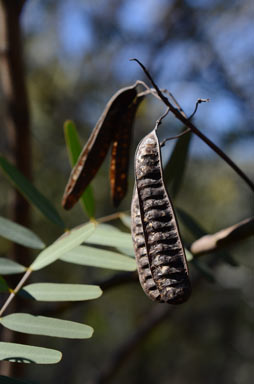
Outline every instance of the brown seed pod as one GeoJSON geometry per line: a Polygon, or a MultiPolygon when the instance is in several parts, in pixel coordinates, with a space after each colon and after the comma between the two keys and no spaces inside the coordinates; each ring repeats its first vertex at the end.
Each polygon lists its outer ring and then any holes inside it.
{"type": "Polygon", "coordinates": [[[129,157],[129,153],[132,134],[132,129],[137,109],[142,100],[143,100],[144,96],[138,96],[132,101],[125,114],[122,115],[118,123],[118,126],[114,134],[111,156],[110,173],[111,194],[114,206],[118,206],[124,197],[127,191],[128,179],[129,157]]]}
{"type": "Polygon", "coordinates": [[[155,128],[151,133],[146,136],[140,143],[137,149],[135,159],[136,186],[134,190],[132,205],[132,235],[138,268],[139,277],[141,285],[145,293],[153,300],[174,304],[179,304],[187,300],[191,293],[191,287],[188,275],[188,269],[183,245],[180,236],[174,210],[163,181],[163,175],[161,163],[161,156],[160,147],[155,128]]]}
{"type": "Polygon", "coordinates": [[[135,83],[134,85],[121,89],[109,100],[103,113],[98,121],[81,153],[77,162],[72,171],[65,189],[62,201],[62,204],[65,209],[70,209],[79,199],[85,189],[89,184],[99,169],[108,151],[114,136],[114,130],[118,125],[118,121],[122,115],[125,115],[128,107],[137,96],[136,85],[135,83]]]}

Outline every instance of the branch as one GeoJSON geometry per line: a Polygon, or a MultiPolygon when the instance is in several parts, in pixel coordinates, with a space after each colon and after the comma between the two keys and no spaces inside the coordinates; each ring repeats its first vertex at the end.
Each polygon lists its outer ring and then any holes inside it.
{"type": "MultiPolygon", "coordinates": [[[[31,153],[30,122],[29,109],[24,67],[23,56],[22,38],[20,22],[20,16],[25,0],[0,0],[0,75],[2,82],[2,93],[6,106],[5,115],[6,127],[8,138],[8,149],[17,167],[27,178],[31,179],[31,153]]],[[[23,225],[29,227],[29,203],[15,190],[15,196],[11,208],[14,221],[23,225]]],[[[1,331],[1,341],[8,341],[26,344],[28,336],[26,334],[14,333],[4,327],[1,331]]],[[[17,377],[22,376],[24,367],[22,364],[14,365],[6,361],[2,361],[0,369],[2,374],[9,376],[11,369],[17,377]]],[[[27,249],[15,243],[11,257],[17,261],[27,258],[27,249]]],[[[18,301],[11,305],[14,313],[24,309],[18,301]]],[[[11,276],[9,280],[14,287],[17,282],[17,276],[11,276]]]]}
{"type": "Polygon", "coordinates": [[[150,74],[144,65],[137,59],[131,59],[131,61],[136,61],[140,65],[152,84],[161,100],[163,101],[165,105],[169,107],[170,111],[175,115],[175,117],[188,127],[203,141],[215,152],[246,182],[248,184],[252,191],[254,191],[254,185],[252,181],[248,177],[226,154],[206,136],[187,118],[185,116],[182,111],[176,108],[172,105],[168,99],[161,91],[152,78],[150,74]]]}
{"type": "MultiPolygon", "coordinates": [[[[133,352],[143,343],[147,336],[153,332],[156,327],[160,326],[162,322],[177,313],[179,312],[175,310],[177,306],[166,304],[161,304],[155,303],[153,308],[149,313],[144,315],[144,320],[132,335],[126,337],[126,338],[119,347],[116,348],[112,355],[109,356],[106,360],[105,365],[101,368],[99,373],[95,379],[91,384],[107,384],[112,380],[123,365],[133,352]]],[[[197,288],[202,281],[202,276],[198,276],[193,280],[192,285],[193,287],[197,288]]]]}
{"type": "MultiPolygon", "coordinates": [[[[107,384],[112,380],[127,360],[131,355],[154,329],[160,325],[163,321],[173,314],[174,307],[166,305],[156,305],[145,318],[144,322],[142,322],[136,331],[132,335],[127,337],[120,346],[116,348],[112,355],[106,360],[104,367],[102,367],[98,375],[92,383],[93,384],[107,384]]],[[[207,238],[216,239],[216,246],[213,250],[217,250],[221,246],[227,245],[238,241],[250,236],[254,233],[254,217],[243,221],[233,226],[223,230],[213,235],[205,236],[193,243],[191,248],[191,252],[196,255],[205,253],[204,250],[199,253],[192,248],[194,244],[198,244],[203,239],[207,238]]],[[[196,289],[202,280],[202,276],[197,276],[192,282],[192,287],[196,289]]],[[[211,268],[217,265],[218,259],[213,259],[210,265],[211,268]]]]}
{"type": "Polygon", "coordinates": [[[172,313],[174,308],[168,305],[161,305],[155,304],[154,308],[150,312],[149,314],[144,316],[144,320],[133,334],[126,339],[115,351],[106,361],[106,364],[101,368],[99,373],[97,377],[92,384],[104,384],[109,383],[135,349],[141,344],[146,337],[172,313]]]}
{"type": "MultiPolygon", "coordinates": [[[[246,238],[254,234],[254,218],[249,218],[237,224],[211,235],[206,235],[192,243],[190,250],[194,256],[198,257],[210,252],[217,252],[222,248],[245,239],[246,238]]],[[[101,281],[95,280],[89,284],[99,285],[104,292],[122,285],[131,283],[138,282],[138,276],[136,271],[134,272],[121,272],[101,281]]],[[[49,316],[57,316],[69,309],[83,304],[83,302],[70,302],[72,303],[67,303],[56,305],[52,308],[48,308],[43,311],[40,310],[40,315],[49,316]]],[[[111,215],[98,219],[98,222],[105,222],[116,218],[115,215],[111,215]]],[[[33,314],[38,315],[36,311],[33,314]]],[[[122,213],[120,212],[117,218],[122,213]]]]}
{"type": "Polygon", "coordinates": [[[195,108],[193,112],[188,118],[188,120],[191,120],[195,115],[198,109],[198,107],[201,103],[205,103],[210,101],[210,99],[209,98],[205,99],[199,98],[196,102],[195,108]]]}
{"type": "MultiPolygon", "coordinates": [[[[24,66],[23,57],[22,40],[20,22],[20,13],[25,1],[18,1],[0,0],[0,75],[2,82],[2,90],[6,106],[5,117],[5,122],[8,138],[8,148],[10,155],[13,159],[16,166],[28,179],[31,179],[31,158],[30,117],[24,66]]],[[[25,226],[29,227],[29,204],[18,191],[15,191],[15,198],[12,209],[13,220],[25,226]]],[[[19,245],[14,245],[13,257],[18,261],[27,258],[27,250],[19,245]]]]}
{"type": "Polygon", "coordinates": [[[224,229],[214,234],[204,236],[193,242],[190,248],[191,253],[195,256],[197,256],[216,251],[240,241],[246,238],[254,235],[254,217],[246,219],[239,223],[224,229]]]}

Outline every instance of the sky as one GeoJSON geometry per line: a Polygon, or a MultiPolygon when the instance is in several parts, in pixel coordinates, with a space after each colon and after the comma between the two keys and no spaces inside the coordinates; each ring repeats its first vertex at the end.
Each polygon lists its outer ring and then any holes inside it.
{"type": "MultiPolygon", "coordinates": [[[[111,64],[115,78],[125,85],[132,84],[142,73],[136,64],[128,62],[130,57],[137,57],[145,63],[149,60],[151,48],[147,42],[156,33],[160,33],[160,24],[167,5],[174,1],[158,0],[147,0],[141,3],[134,0],[123,1],[117,11],[110,7],[108,1],[78,1],[65,0],[54,5],[52,1],[47,2],[53,8],[53,12],[48,9],[42,1],[31,1],[27,3],[22,20],[25,36],[34,36],[35,45],[31,45],[30,56],[35,65],[41,65],[56,59],[67,71],[80,72],[85,57],[94,57],[87,74],[96,69],[103,82],[104,71],[106,79],[108,68],[103,69],[104,64],[101,60],[104,54],[112,59],[111,64]],[[102,38],[102,33],[109,33],[102,38]],[[39,43],[40,50],[36,49],[39,43]]],[[[168,88],[181,103],[187,114],[192,114],[197,98],[210,98],[209,104],[201,105],[195,118],[203,131],[213,140],[218,140],[236,130],[244,134],[239,148],[232,148],[244,158],[251,155],[249,138],[244,139],[245,125],[251,118],[250,112],[225,86],[218,81],[216,65],[212,60],[205,45],[190,38],[175,38],[160,49],[159,56],[155,58],[156,79],[160,86],[168,88]],[[247,149],[241,152],[243,146],[247,149]]],[[[214,17],[210,10],[221,1],[199,1],[187,0],[188,5],[204,13],[205,32],[211,41],[220,61],[233,76],[236,86],[244,87],[247,95],[254,89],[250,85],[251,77],[249,64],[254,58],[253,44],[254,38],[254,31],[251,14],[242,7],[240,12],[236,13],[233,2],[232,9],[225,9],[214,17]],[[239,74],[239,68],[244,70],[239,74]]]]}

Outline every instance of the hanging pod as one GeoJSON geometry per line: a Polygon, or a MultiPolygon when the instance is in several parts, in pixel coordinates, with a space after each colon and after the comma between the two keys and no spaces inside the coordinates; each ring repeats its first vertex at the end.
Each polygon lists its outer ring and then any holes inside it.
{"type": "Polygon", "coordinates": [[[156,132],[157,126],[154,130],[142,139],[137,149],[135,157],[135,166],[136,184],[134,188],[131,211],[132,219],[132,235],[137,263],[140,282],[144,291],[152,300],[156,300],[160,302],[174,304],[179,304],[187,300],[191,293],[191,287],[188,274],[188,269],[183,245],[180,236],[175,214],[163,180],[163,174],[161,162],[161,155],[160,146],[156,132]]]}
{"type": "MultiPolygon", "coordinates": [[[[62,204],[65,209],[71,209],[79,199],[85,189],[89,184],[96,174],[104,159],[114,138],[116,131],[119,131],[119,136],[121,133],[118,128],[119,122],[123,120],[123,116],[128,115],[129,107],[137,96],[136,86],[140,83],[138,82],[133,85],[119,90],[108,102],[105,109],[93,130],[86,144],[81,153],[77,162],[72,171],[65,189],[62,201],[62,204]]],[[[134,117],[133,115],[132,122],[134,117]]]]}
{"type": "Polygon", "coordinates": [[[136,113],[139,105],[145,97],[137,95],[137,96],[128,107],[127,112],[121,115],[116,128],[113,141],[111,154],[110,175],[111,194],[114,206],[118,206],[124,197],[127,191],[128,183],[129,155],[132,136],[132,130],[135,118],[136,113]]]}

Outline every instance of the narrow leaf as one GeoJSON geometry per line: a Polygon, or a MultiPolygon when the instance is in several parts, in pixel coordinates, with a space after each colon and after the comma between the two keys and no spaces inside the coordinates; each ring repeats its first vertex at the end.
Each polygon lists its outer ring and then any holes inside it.
{"type": "Polygon", "coordinates": [[[117,247],[117,250],[122,254],[126,256],[131,256],[129,257],[135,258],[135,256],[134,247],[133,249],[129,248],[125,248],[117,247]]]}
{"type": "MultiPolygon", "coordinates": [[[[82,149],[76,128],[75,124],[69,120],[64,123],[64,131],[66,144],[68,151],[71,165],[74,166],[76,163],[82,150],[82,149]]],[[[93,192],[91,185],[88,185],[81,197],[80,201],[82,206],[87,214],[89,218],[93,218],[95,214],[95,203],[94,199],[93,192]]]]}
{"type": "Polygon", "coordinates": [[[0,360],[6,360],[12,362],[32,363],[43,364],[53,364],[57,363],[61,360],[62,356],[61,352],[51,349],[26,345],[18,344],[14,343],[0,342],[0,360]]]}
{"type": "Polygon", "coordinates": [[[112,226],[107,224],[101,224],[97,225],[95,230],[89,238],[87,238],[85,242],[90,244],[94,244],[102,246],[118,247],[129,250],[133,251],[133,246],[130,234],[119,231],[119,230],[112,226]]]}
{"type": "Polygon", "coordinates": [[[0,318],[0,323],[7,328],[15,331],[30,334],[43,335],[47,336],[68,338],[75,339],[81,339],[90,338],[93,333],[93,328],[87,325],[70,321],[41,316],[34,316],[29,314],[23,313],[14,313],[0,318]]]}
{"type": "Polygon", "coordinates": [[[209,281],[209,282],[214,283],[216,282],[216,280],[214,276],[214,272],[204,263],[203,264],[200,260],[194,259],[192,261],[192,265],[199,271],[201,275],[209,281]]]}
{"type": "Polygon", "coordinates": [[[30,268],[34,270],[38,270],[50,264],[56,260],[65,253],[82,243],[88,236],[90,236],[95,229],[95,224],[89,223],[77,228],[72,229],[71,231],[67,232],[55,242],[51,245],[42,251],[35,260],[30,267],[30,268]]]}
{"type": "Polygon", "coordinates": [[[187,162],[188,155],[192,134],[188,133],[179,138],[176,143],[173,150],[170,158],[164,170],[164,176],[165,182],[169,187],[170,195],[175,198],[180,189],[184,175],[185,170],[187,162]]]}
{"type": "MultiPolygon", "coordinates": [[[[193,236],[195,240],[201,237],[206,235],[208,232],[191,216],[185,211],[179,208],[176,209],[178,215],[180,219],[184,225],[190,232],[193,236]]],[[[223,259],[224,262],[234,267],[238,267],[238,264],[230,254],[228,251],[224,250],[221,251],[216,253],[219,258],[223,259]]]]}
{"type": "Polygon", "coordinates": [[[92,285],[74,284],[66,284],[44,283],[34,283],[36,284],[31,284],[24,287],[23,290],[31,296],[38,301],[78,301],[95,299],[101,296],[102,292],[99,286],[92,285]]]}
{"type": "Polygon", "coordinates": [[[136,268],[136,264],[135,260],[123,255],[118,253],[86,246],[79,246],[64,254],[61,258],[61,260],[71,263],[82,265],[111,269],[115,270],[130,271],[134,271],[136,268]]]}
{"type": "Polygon", "coordinates": [[[30,230],[21,225],[0,216],[0,236],[2,236],[14,242],[30,248],[41,249],[45,247],[45,244],[41,241],[39,237],[30,230]]]}
{"type": "Polygon", "coordinates": [[[8,284],[7,283],[3,277],[1,275],[0,277],[0,292],[8,292],[9,290],[8,284]]]}
{"type": "Polygon", "coordinates": [[[239,267],[239,263],[235,260],[229,252],[225,250],[220,251],[222,252],[217,252],[217,255],[222,258],[224,262],[233,267],[239,267]]]}
{"type": "Polygon", "coordinates": [[[185,252],[186,258],[188,262],[192,261],[194,257],[193,256],[191,252],[186,248],[185,247],[185,252]]]}
{"type": "Polygon", "coordinates": [[[23,196],[41,212],[44,216],[55,224],[65,229],[65,225],[58,213],[54,207],[48,199],[38,191],[22,173],[13,165],[7,161],[4,157],[0,156],[0,166],[5,174],[19,191],[23,196]]]}
{"type": "Polygon", "coordinates": [[[24,266],[10,259],[0,257],[0,274],[3,275],[8,275],[20,273],[24,272],[27,269],[24,266]]]}
{"type": "Polygon", "coordinates": [[[190,232],[194,237],[196,239],[207,234],[207,232],[193,217],[183,210],[179,208],[176,208],[176,211],[180,219],[184,225],[190,232]]]}

